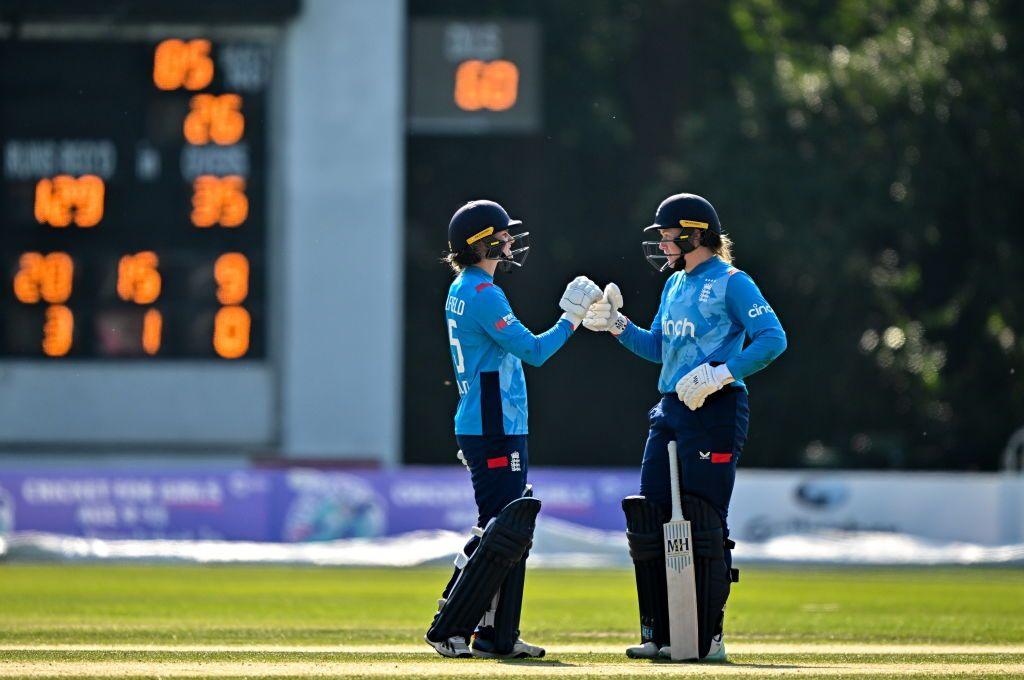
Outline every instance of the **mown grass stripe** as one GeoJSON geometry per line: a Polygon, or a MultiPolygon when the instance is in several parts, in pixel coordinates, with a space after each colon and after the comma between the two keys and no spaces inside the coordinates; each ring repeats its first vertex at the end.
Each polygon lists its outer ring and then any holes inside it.
{"type": "Polygon", "coordinates": [[[771,678],[797,675],[834,678],[872,676],[897,677],[990,676],[1024,676],[1024,664],[965,664],[952,667],[942,663],[924,664],[841,664],[830,666],[784,662],[777,665],[689,664],[684,667],[668,663],[607,663],[577,664],[560,661],[532,660],[519,662],[439,660],[435,662],[295,662],[266,663],[255,661],[218,662],[152,662],[144,664],[118,661],[80,662],[11,662],[0,665],[0,677],[87,677],[120,678],[141,676],[178,677],[331,677],[354,678],[382,677],[449,678],[484,677],[578,678],[583,677],[617,678],[685,676],[704,677],[748,677],[771,678]]]}
{"type": "MultiPolygon", "coordinates": [[[[822,654],[827,655],[850,654],[893,655],[1024,654],[1024,645],[984,645],[844,643],[811,644],[797,643],[730,642],[726,645],[731,654],[822,654]]],[[[57,651],[217,653],[367,654],[380,653],[381,645],[299,645],[139,644],[103,644],[81,643],[66,644],[28,643],[0,643],[0,651],[57,651]]],[[[546,646],[549,653],[579,654],[622,654],[625,645],[604,643],[582,644],[560,644],[546,646]]],[[[434,655],[435,651],[425,644],[402,644],[386,646],[388,653],[408,655],[434,655]]]]}

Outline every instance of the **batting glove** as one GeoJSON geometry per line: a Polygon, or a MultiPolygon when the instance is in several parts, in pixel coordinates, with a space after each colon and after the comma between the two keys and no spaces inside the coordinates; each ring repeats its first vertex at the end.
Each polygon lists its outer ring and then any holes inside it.
{"type": "Polygon", "coordinates": [[[589,307],[601,297],[602,291],[592,280],[584,276],[579,276],[568,284],[558,306],[566,313],[561,316],[570,321],[574,329],[579,326],[586,314],[589,307]]]}
{"type": "Polygon", "coordinates": [[[616,336],[620,335],[625,329],[629,322],[628,318],[618,312],[623,304],[623,298],[619,289],[615,283],[609,283],[605,288],[602,298],[590,306],[583,321],[583,325],[590,330],[598,332],[605,331],[609,332],[616,336]]]}
{"type": "Polygon", "coordinates": [[[706,398],[726,385],[735,381],[732,375],[725,363],[714,367],[706,363],[695,368],[682,377],[677,383],[675,389],[679,399],[685,403],[688,408],[695,410],[701,407],[704,403],[706,398]]]}

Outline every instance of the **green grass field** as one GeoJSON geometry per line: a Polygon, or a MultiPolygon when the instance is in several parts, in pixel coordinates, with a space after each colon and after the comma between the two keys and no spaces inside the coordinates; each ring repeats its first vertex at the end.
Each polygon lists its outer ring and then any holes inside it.
{"type": "Polygon", "coordinates": [[[624,571],[530,571],[523,622],[524,638],[549,648],[545,659],[522,661],[445,660],[420,641],[448,570],[415,568],[408,570],[183,566],[0,564],[0,677],[417,677],[442,678],[526,676],[548,678],[665,676],[749,677],[1024,677],[1024,569],[797,569],[747,565],[731,599],[726,624],[729,665],[627,661],[621,650],[636,639],[636,608],[631,573],[624,571]]]}

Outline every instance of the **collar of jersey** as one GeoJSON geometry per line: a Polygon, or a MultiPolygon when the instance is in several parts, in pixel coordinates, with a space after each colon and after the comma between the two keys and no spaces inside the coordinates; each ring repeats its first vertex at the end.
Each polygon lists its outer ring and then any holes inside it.
{"type": "Polygon", "coordinates": [[[716,256],[713,256],[702,263],[689,272],[686,272],[686,276],[697,276],[718,265],[724,262],[716,256]]]}
{"type": "Polygon", "coordinates": [[[493,281],[493,276],[490,275],[480,267],[471,266],[464,270],[463,275],[466,276],[475,276],[486,281],[493,281]]]}

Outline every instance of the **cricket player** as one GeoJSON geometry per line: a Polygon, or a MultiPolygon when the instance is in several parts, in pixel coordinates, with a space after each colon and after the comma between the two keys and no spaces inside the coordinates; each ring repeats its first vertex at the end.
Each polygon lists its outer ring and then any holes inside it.
{"type": "Polygon", "coordinates": [[[633,658],[665,657],[669,640],[665,590],[665,555],[661,524],[669,519],[671,502],[667,442],[676,440],[684,497],[684,514],[693,526],[700,657],[709,660],[725,660],[722,627],[725,602],[738,573],[730,567],[732,542],[728,538],[727,516],[738,463],[747,435],[749,412],[746,378],[767,366],[787,348],[786,336],[777,316],[749,275],[732,266],[731,244],[711,203],[698,195],[683,193],[667,197],[658,207],[654,222],[643,231],[661,238],[643,242],[644,257],[660,272],[670,271],[650,330],[639,327],[620,312],[624,300],[615,283],[607,285],[603,299],[591,307],[583,323],[589,330],[610,332],[622,346],[643,358],[662,365],[659,382],[662,397],[650,412],[650,428],[641,466],[640,495],[623,499],[628,538],[636,572],[641,621],[641,644],[626,651],[633,658]]]}
{"type": "Polygon", "coordinates": [[[538,367],[560,349],[579,326],[589,306],[602,296],[601,288],[583,276],[570,282],[558,305],[564,313],[550,329],[536,336],[517,319],[502,289],[493,280],[497,269],[508,271],[522,266],[529,252],[528,232],[512,234],[522,221],[512,219],[500,204],[487,200],[475,200],[457,209],[449,224],[446,261],[457,274],[446,299],[445,316],[456,381],[460,397],[454,420],[456,439],[471,475],[479,521],[462,553],[456,559],[456,569],[441,598],[437,615],[425,638],[443,657],[541,657],[545,649],[519,640],[519,624],[526,560],[533,529],[533,520],[540,505],[527,485],[528,460],[528,414],[526,385],[522,362],[538,367]]]}

